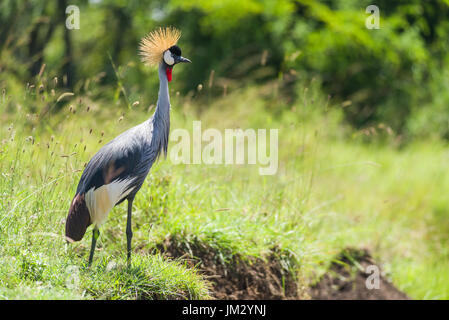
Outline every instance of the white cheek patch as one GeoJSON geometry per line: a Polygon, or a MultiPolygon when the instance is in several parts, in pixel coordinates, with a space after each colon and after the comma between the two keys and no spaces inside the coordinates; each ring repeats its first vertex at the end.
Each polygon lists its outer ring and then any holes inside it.
{"type": "Polygon", "coordinates": [[[163,57],[166,64],[171,66],[171,65],[175,64],[173,63],[175,62],[173,57],[172,56],[171,52],[169,50],[165,51],[165,52],[163,57]]]}
{"type": "Polygon", "coordinates": [[[115,206],[115,204],[125,197],[131,192],[133,188],[125,190],[131,181],[132,183],[132,179],[127,179],[125,180],[115,181],[109,184],[100,187],[96,189],[93,188],[86,192],[86,206],[88,207],[91,218],[92,223],[98,226],[102,225],[105,221],[107,217],[108,212],[115,206]]]}

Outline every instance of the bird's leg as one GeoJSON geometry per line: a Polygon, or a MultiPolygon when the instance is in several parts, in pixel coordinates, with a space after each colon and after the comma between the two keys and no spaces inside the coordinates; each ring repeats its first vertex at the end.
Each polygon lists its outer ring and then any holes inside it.
{"type": "Polygon", "coordinates": [[[91,249],[90,253],[88,266],[90,267],[92,263],[93,258],[97,240],[100,234],[100,233],[99,229],[95,226],[93,230],[92,238],[91,249]]]}
{"type": "Polygon", "coordinates": [[[131,242],[133,234],[132,231],[131,219],[132,213],[132,209],[133,199],[128,199],[128,205],[127,224],[126,228],[127,244],[127,262],[129,267],[131,260],[131,242]]]}

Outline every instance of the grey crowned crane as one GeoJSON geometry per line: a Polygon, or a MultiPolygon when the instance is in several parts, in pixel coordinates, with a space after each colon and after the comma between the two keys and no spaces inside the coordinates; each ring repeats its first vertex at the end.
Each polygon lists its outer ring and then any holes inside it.
{"type": "Polygon", "coordinates": [[[178,63],[191,61],[181,56],[181,50],[176,44],[181,34],[179,30],[171,28],[160,28],[150,33],[142,39],[139,49],[143,62],[150,66],[158,66],[159,79],[160,83],[157,106],[153,116],[146,121],[124,132],[101,148],[88,163],[83,172],[74,197],[71,203],[65,227],[66,240],[70,242],[82,240],[88,225],[93,224],[92,242],[89,259],[89,267],[92,262],[97,240],[100,234],[99,228],[106,220],[109,211],[115,206],[126,200],[128,205],[126,230],[127,242],[127,260],[130,264],[131,251],[132,228],[131,224],[133,200],[141,187],[150,169],[162,151],[166,154],[168,141],[170,122],[170,105],[168,84],[172,79],[172,68],[178,63]]]}

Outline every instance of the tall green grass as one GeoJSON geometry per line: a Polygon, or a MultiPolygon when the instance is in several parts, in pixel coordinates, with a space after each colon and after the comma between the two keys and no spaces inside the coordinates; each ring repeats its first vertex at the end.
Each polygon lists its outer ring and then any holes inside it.
{"type": "Polygon", "coordinates": [[[341,122],[341,110],[322,96],[317,85],[310,82],[307,89],[299,88],[297,101],[291,106],[284,105],[275,86],[243,88],[214,101],[172,96],[172,128],[192,129],[192,120],[202,120],[202,128],[279,128],[279,170],[275,176],[259,176],[257,166],[241,165],[174,165],[167,159],[156,163],[134,203],[133,263],[131,269],[125,268],[125,205],[113,208],[102,230],[92,269],[85,268],[90,243],[90,228],[82,241],[67,247],[63,240],[65,217],[84,165],[101,146],[119,133],[149,117],[153,111],[140,104],[129,110],[110,105],[109,101],[90,101],[88,96],[65,96],[68,102],[59,113],[42,115],[43,108],[53,105],[59,95],[32,93],[15,96],[1,105],[0,190],[0,293],[3,298],[208,298],[208,282],[181,260],[168,260],[154,252],[167,240],[181,242],[185,248],[194,243],[212,249],[225,265],[234,254],[264,258],[275,251],[288,270],[311,283],[324,272],[334,255],[347,246],[368,248],[382,264],[395,284],[413,298],[449,298],[447,217],[448,208],[444,194],[449,182],[445,166],[448,155],[443,144],[419,142],[400,148],[396,147],[395,136],[388,136],[383,128],[355,134],[341,122]],[[76,286],[70,284],[73,265],[77,267],[79,280],[76,286]],[[384,138],[372,138],[376,132],[384,138]]]}

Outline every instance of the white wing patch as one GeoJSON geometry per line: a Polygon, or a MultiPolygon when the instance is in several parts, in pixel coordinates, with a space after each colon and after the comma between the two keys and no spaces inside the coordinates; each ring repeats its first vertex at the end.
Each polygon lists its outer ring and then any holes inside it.
{"type": "Polygon", "coordinates": [[[90,214],[92,223],[98,226],[102,225],[106,220],[108,212],[121,200],[129,194],[133,189],[133,187],[125,191],[127,187],[132,181],[134,179],[123,179],[125,180],[114,181],[110,184],[104,185],[96,189],[92,188],[86,192],[85,198],[86,202],[86,206],[88,207],[90,214]]]}

